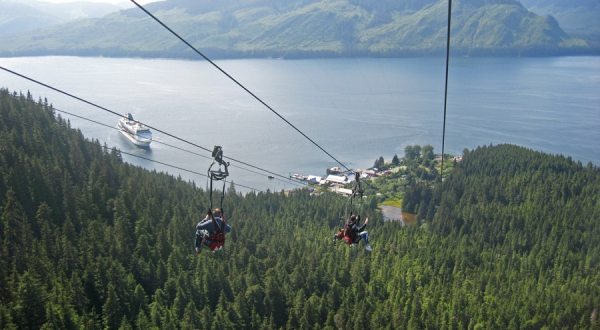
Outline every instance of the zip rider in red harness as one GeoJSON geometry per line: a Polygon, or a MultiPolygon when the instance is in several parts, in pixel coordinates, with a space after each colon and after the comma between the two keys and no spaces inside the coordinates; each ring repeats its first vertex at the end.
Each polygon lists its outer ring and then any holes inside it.
{"type": "Polygon", "coordinates": [[[360,240],[364,240],[365,244],[365,250],[372,251],[371,247],[368,240],[368,232],[364,230],[369,221],[367,217],[363,225],[359,226],[360,219],[360,215],[351,215],[344,226],[344,228],[341,228],[334,236],[334,241],[340,240],[344,240],[348,245],[358,244],[360,240]]]}
{"type": "Polygon", "coordinates": [[[198,255],[203,244],[209,247],[213,252],[219,250],[224,246],[225,240],[225,233],[231,231],[231,226],[227,224],[222,209],[218,208],[212,210],[213,181],[223,181],[221,197],[221,208],[223,204],[223,200],[225,196],[225,180],[229,174],[228,169],[229,164],[223,160],[223,151],[221,146],[215,146],[212,154],[214,161],[209,167],[207,175],[210,180],[209,196],[210,204],[206,217],[196,225],[195,251],[198,255]],[[213,170],[215,164],[219,165],[219,169],[213,170]]]}
{"type": "Polygon", "coordinates": [[[211,251],[215,251],[219,250],[223,247],[225,240],[225,233],[231,231],[231,226],[227,224],[220,209],[217,208],[213,211],[209,210],[205,218],[196,225],[196,231],[195,250],[197,255],[200,251],[202,245],[205,245],[211,249],[211,251]]]}

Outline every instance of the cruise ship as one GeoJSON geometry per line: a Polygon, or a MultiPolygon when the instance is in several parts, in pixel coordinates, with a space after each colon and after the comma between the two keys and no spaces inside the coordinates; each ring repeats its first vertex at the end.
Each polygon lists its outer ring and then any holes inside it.
{"type": "Polygon", "coordinates": [[[150,144],[152,141],[152,134],[150,130],[145,126],[138,122],[134,120],[132,115],[128,112],[127,118],[123,117],[118,122],[117,127],[122,134],[130,141],[135,145],[142,148],[149,148],[150,144]]]}

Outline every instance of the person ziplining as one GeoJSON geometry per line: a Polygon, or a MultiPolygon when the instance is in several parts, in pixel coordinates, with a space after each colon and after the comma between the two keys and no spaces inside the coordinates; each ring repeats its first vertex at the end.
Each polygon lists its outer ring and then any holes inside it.
{"type": "Polygon", "coordinates": [[[196,225],[195,246],[195,253],[199,254],[203,245],[207,246],[210,250],[214,252],[222,249],[225,243],[225,233],[231,232],[231,226],[226,221],[223,209],[223,202],[225,194],[225,180],[229,174],[228,169],[229,163],[223,161],[223,152],[221,146],[215,146],[212,153],[214,160],[208,170],[208,176],[210,181],[209,194],[210,206],[205,217],[196,225]],[[223,181],[223,185],[220,202],[220,208],[213,209],[212,204],[213,181],[223,181]],[[216,170],[211,169],[217,162],[220,167],[216,170]]]}
{"type": "Polygon", "coordinates": [[[334,243],[338,240],[342,240],[350,246],[353,246],[363,240],[365,244],[365,250],[371,252],[372,250],[368,238],[368,233],[365,229],[368,223],[368,216],[362,225],[359,225],[360,221],[360,215],[355,215],[352,211],[352,200],[357,197],[362,199],[363,193],[360,182],[360,174],[355,171],[355,183],[349,200],[351,212],[342,229],[341,227],[335,235],[334,233],[334,243]]]}
{"type": "Polygon", "coordinates": [[[359,225],[360,221],[360,215],[356,215],[352,214],[346,222],[343,228],[340,229],[334,236],[334,241],[342,240],[351,246],[359,243],[362,239],[365,244],[365,250],[371,252],[372,250],[368,240],[368,232],[364,230],[368,223],[368,216],[362,225],[359,225]]]}
{"type": "Polygon", "coordinates": [[[231,226],[227,224],[221,209],[217,208],[213,210],[209,209],[205,218],[200,221],[196,226],[196,230],[195,251],[197,255],[199,253],[203,245],[207,246],[212,252],[217,251],[223,248],[225,241],[225,233],[231,232],[231,226]]]}

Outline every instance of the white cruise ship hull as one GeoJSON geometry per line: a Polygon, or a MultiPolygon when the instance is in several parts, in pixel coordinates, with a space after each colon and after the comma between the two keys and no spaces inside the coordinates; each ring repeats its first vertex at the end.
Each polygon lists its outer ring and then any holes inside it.
{"type": "Polygon", "coordinates": [[[139,123],[134,121],[130,115],[130,119],[123,118],[118,121],[117,127],[122,135],[132,143],[137,146],[141,148],[149,148],[152,141],[152,135],[150,131],[143,125],[139,123]]]}
{"type": "Polygon", "coordinates": [[[148,140],[144,139],[144,140],[136,138],[134,135],[128,132],[121,129],[120,128],[120,133],[132,143],[138,147],[145,148],[149,148],[152,140],[148,140]]]}

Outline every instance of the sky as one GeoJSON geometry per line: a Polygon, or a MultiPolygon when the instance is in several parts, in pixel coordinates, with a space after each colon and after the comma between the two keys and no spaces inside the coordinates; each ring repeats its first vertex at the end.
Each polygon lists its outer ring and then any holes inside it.
{"type": "MultiPolygon", "coordinates": [[[[87,2],[106,3],[116,5],[123,7],[126,7],[133,6],[132,2],[128,0],[40,0],[40,1],[52,3],[58,3],[79,2],[87,2]]],[[[147,4],[147,3],[159,1],[160,0],[137,0],[135,1],[141,4],[147,4]]]]}

